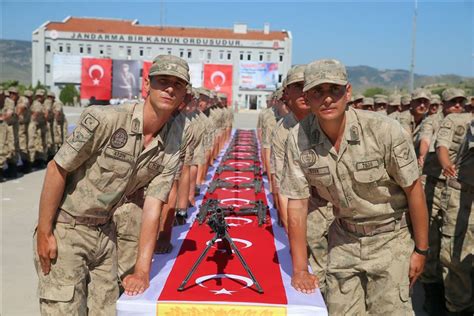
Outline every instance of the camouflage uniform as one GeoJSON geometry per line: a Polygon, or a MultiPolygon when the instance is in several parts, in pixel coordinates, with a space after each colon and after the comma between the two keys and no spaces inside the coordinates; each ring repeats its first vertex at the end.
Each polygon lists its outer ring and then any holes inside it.
{"type": "MultiPolygon", "coordinates": [[[[68,172],[64,193],[53,232],[58,243],[58,256],[48,275],[44,275],[40,270],[38,256],[35,250],[35,262],[39,278],[39,292],[41,313],[49,315],[93,314],[102,315],[115,315],[115,302],[118,298],[116,237],[125,231],[116,232],[111,218],[114,208],[132,198],[137,191],[147,185],[146,195],[160,200],[166,203],[173,179],[184,153],[182,142],[185,120],[183,115],[172,116],[154,139],[144,149],[143,120],[144,103],[134,104],[130,103],[119,106],[109,107],[91,107],[84,110],[78,126],[68,138],[54,158],[57,164],[68,172]]],[[[134,226],[130,219],[122,219],[118,227],[134,226]]],[[[166,74],[175,75],[168,67],[166,74]]],[[[150,76],[153,74],[155,63],[150,70],[150,76]]],[[[162,63],[171,64],[166,59],[162,63]]]]}
{"type": "Polygon", "coordinates": [[[458,168],[458,177],[448,179],[441,201],[441,210],[443,222],[441,240],[440,259],[443,271],[446,305],[451,312],[466,312],[466,316],[474,312],[474,215],[473,201],[474,193],[474,121],[471,113],[463,113],[461,114],[449,114],[442,122],[436,138],[436,148],[444,147],[448,150],[451,162],[455,163],[458,168]]]}
{"type": "Polygon", "coordinates": [[[5,159],[9,165],[9,168],[13,163],[16,167],[17,160],[18,146],[18,119],[16,115],[15,106],[16,106],[15,101],[8,97],[5,100],[4,106],[2,112],[4,119],[4,123],[6,123],[5,134],[5,143],[1,144],[4,147],[3,152],[5,156],[5,159]],[[5,117],[9,116],[9,118],[5,117]]]}
{"type": "Polygon", "coordinates": [[[26,96],[31,96],[32,92],[30,91],[25,91],[25,96],[21,96],[18,101],[17,106],[18,128],[18,132],[19,154],[24,166],[24,171],[29,171],[29,167],[31,162],[30,157],[28,150],[28,125],[29,127],[31,113],[30,112],[30,105],[29,100],[26,96]]]}
{"type": "Polygon", "coordinates": [[[43,111],[45,116],[46,124],[46,137],[47,155],[49,158],[55,155],[54,147],[55,143],[54,136],[54,131],[53,124],[54,120],[53,111],[53,105],[55,94],[50,91],[47,93],[47,97],[43,104],[43,111]]]}
{"type": "MultiPolygon", "coordinates": [[[[31,116],[30,122],[28,128],[28,150],[30,157],[30,161],[39,161],[37,160],[46,161],[46,155],[47,145],[46,141],[47,133],[46,121],[44,116],[43,107],[42,103],[37,99],[33,101],[33,102],[30,108],[31,116]]],[[[35,96],[44,96],[44,90],[40,89],[36,91],[35,96]]]]}
{"type": "Polygon", "coordinates": [[[53,133],[54,146],[53,147],[53,153],[57,152],[64,142],[68,134],[68,122],[64,113],[63,109],[64,105],[60,100],[55,100],[52,107],[53,119],[52,125],[53,133]]]}
{"type": "MultiPolygon", "coordinates": [[[[307,199],[315,190],[324,199],[332,203],[336,219],[329,229],[329,245],[327,283],[327,302],[329,313],[335,315],[363,315],[370,314],[405,315],[413,313],[409,296],[409,263],[414,244],[407,223],[408,201],[402,188],[412,185],[418,178],[418,167],[409,135],[398,124],[379,115],[350,108],[346,112],[345,131],[338,153],[321,129],[317,118],[312,113],[290,131],[287,143],[285,164],[280,191],[292,199],[307,199]]],[[[341,84],[348,81],[345,70],[338,61],[327,60],[311,63],[305,71],[305,91],[327,80],[341,84]],[[334,68],[324,68],[327,63],[334,68]]]]}

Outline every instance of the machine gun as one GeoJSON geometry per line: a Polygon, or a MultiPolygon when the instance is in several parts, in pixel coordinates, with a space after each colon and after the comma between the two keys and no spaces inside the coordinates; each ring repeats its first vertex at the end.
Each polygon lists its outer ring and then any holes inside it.
{"type": "Polygon", "coordinates": [[[219,200],[215,199],[208,199],[200,208],[197,218],[198,223],[200,224],[204,223],[205,220],[209,214],[213,215],[212,214],[219,210],[219,211],[223,212],[224,216],[234,215],[241,216],[253,215],[257,216],[258,220],[258,225],[261,226],[265,224],[267,216],[268,206],[264,204],[262,200],[259,200],[250,202],[250,204],[254,206],[247,207],[235,208],[232,206],[219,206],[219,200]]]}
{"type": "Polygon", "coordinates": [[[231,255],[233,250],[237,256],[242,265],[255,285],[259,294],[263,293],[263,289],[258,282],[255,277],[239,250],[236,246],[229,234],[227,228],[229,227],[225,221],[225,215],[223,209],[218,207],[209,217],[207,223],[212,230],[216,234],[209,242],[190,270],[181,284],[178,288],[178,291],[183,291],[185,286],[199,265],[205,257],[210,249],[215,244],[218,239],[226,243],[227,249],[227,254],[231,255]]]}
{"type": "Polygon", "coordinates": [[[226,171],[230,171],[249,172],[253,172],[256,176],[260,175],[261,169],[259,166],[253,165],[250,166],[245,168],[238,168],[233,166],[227,165],[221,165],[217,168],[216,172],[219,176],[222,172],[226,171]]]}
{"type": "Polygon", "coordinates": [[[208,188],[207,192],[212,193],[218,188],[238,189],[245,188],[250,188],[254,187],[255,193],[259,193],[261,192],[262,184],[262,180],[258,179],[254,179],[254,180],[250,182],[240,183],[234,183],[225,181],[221,179],[217,179],[213,181],[212,181],[208,188]]]}
{"type": "Polygon", "coordinates": [[[222,161],[233,160],[251,160],[255,162],[259,162],[260,160],[258,156],[256,155],[246,155],[240,156],[242,155],[236,155],[235,151],[234,153],[230,154],[225,154],[223,158],[222,157],[222,161]]]}

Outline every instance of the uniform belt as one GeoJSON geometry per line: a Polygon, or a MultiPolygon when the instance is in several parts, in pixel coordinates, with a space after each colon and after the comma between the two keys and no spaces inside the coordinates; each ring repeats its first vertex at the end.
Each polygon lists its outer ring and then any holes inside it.
{"type": "Polygon", "coordinates": [[[446,180],[445,179],[441,179],[431,176],[428,175],[426,178],[426,182],[428,183],[435,184],[435,185],[444,187],[446,180]]]}
{"type": "Polygon", "coordinates": [[[347,231],[363,236],[372,236],[383,233],[387,232],[391,232],[408,226],[408,221],[405,212],[400,219],[396,219],[388,223],[382,224],[356,224],[350,223],[342,219],[337,219],[343,228],[347,231]]]}
{"type": "Polygon", "coordinates": [[[110,221],[110,218],[100,218],[81,216],[73,216],[61,209],[59,209],[57,217],[57,222],[62,223],[66,223],[76,225],[96,226],[100,226],[106,224],[110,221]]]}
{"type": "Polygon", "coordinates": [[[446,182],[448,186],[468,193],[474,193],[474,186],[469,185],[465,183],[463,183],[454,178],[448,178],[446,182]]]}

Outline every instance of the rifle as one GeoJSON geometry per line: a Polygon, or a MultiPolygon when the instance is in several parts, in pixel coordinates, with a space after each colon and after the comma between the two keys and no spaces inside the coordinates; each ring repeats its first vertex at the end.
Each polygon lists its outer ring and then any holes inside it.
{"type": "Polygon", "coordinates": [[[227,165],[221,165],[217,168],[216,172],[219,176],[223,171],[232,171],[249,172],[253,172],[255,176],[260,175],[261,169],[259,166],[253,165],[250,166],[245,168],[238,168],[233,166],[227,165]]]}
{"type": "Polygon", "coordinates": [[[253,187],[255,191],[255,193],[260,193],[261,191],[262,185],[262,181],[258,179],[254,179],[252,182],[240,183],[233,183],[225,181],[221,179],[217,179],[212,182],[209,186],[208,191],[209,193],[213,193],[216,189],[217,188],[227,188],[236,189],[245,188],[249,188],[253,187]]]}
{"type": "Polygon", "coordinates": [[[261,226],[266,222],[266,217],[268,209],[268,206],[264,204],[262,200],[253,201],[249,203],[255,205],[251,207],[244,207],[236,209],[232,206],[219,206],[219,200],[215,199],[208,199],[200,208],[197,218],[198,223],[203,224],[209,214],[213,214],[218,210],[222,212],[225,216],[234,215],[241,216],[252,215],[256,215],[258,219],[258,225],[261,226]]]}

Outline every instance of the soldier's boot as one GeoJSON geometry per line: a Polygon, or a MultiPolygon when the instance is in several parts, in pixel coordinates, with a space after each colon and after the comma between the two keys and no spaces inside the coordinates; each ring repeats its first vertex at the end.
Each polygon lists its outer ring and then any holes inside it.
{"type": "Polygon", "coordinates": [[[27,174],[31,172],[32,171],[32,167],[30,161],[26,160],[24,160],[22,161],[23,167],[22,165],[22,170],[21,170],[23,174],[27,174]]]}
{"type": "Polygon", "coordinates": [[[5,177],[7,178],[14,179],[18,177],[18,172],[16,163],[8,163],[8,167],[5,173],[5,177]]]}
{"type": "Polygon", "coordinates": [[[423,283],[425,294],[425,300],[423,305],[423,309],[431,316],[444,316],[446,313],[445,301],[444,296],[444,287],[442,283],[423,283]]]}
{"type": "Polygon", "coordinates": [[[177,208],[176,211],[175,217],[174,226],[178,226],[183,225],[185,224],[188,217],[187,210],[183,208],[177,208]]]}

